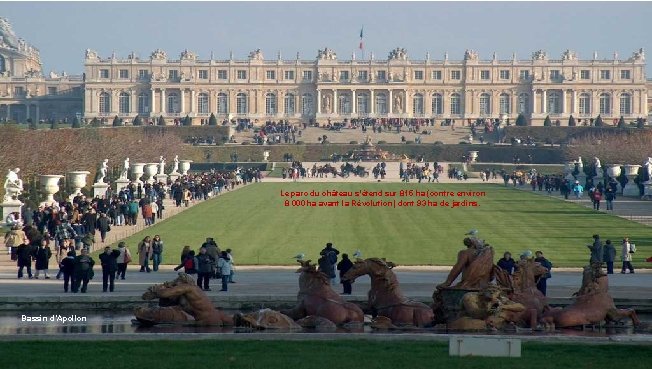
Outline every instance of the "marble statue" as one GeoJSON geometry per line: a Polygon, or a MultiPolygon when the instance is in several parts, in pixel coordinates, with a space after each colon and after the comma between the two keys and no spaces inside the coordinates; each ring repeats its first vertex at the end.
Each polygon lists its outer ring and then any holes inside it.
{"type": "Polygon", "coordinates": [[[646,162],[643,163],[643,167],[644,167],[646,172],[648,176],[648,181],[652,181],[652,157],[648,157],[646,161],[646,162]]]}
{"type": "Polygon", "coordinates": [[[182,60],[195,60],[197,59],[197,55],[193,52],[186,49],[181,53],[180,58],[182,60]]]}
{"type": "Polygon", "coordinates": [[[12,170],[10,169],[7,175],[4,185],[5,194],[3,198],[3,202],[8,202],[13,200],[22,193],[23,185],[22,180],[18,178],[18,174],[20,170],[18,167],[12,170]]]}
{"type": "Polygon", "coordinates": [[[323,104],[324,112],[326,113],[330,113],[331,111],[331,103],[330,96],[325,95],[323,99],[323,104]]]}
{"type": "Polygon", "coordinates": [[[179,162],[178,155],[175,155],[174,160],[174,165],[172,173],[178,173],[179,167],[179,162]]]}
{"type": "Polygon", "coordinates": [[[577,54],[573,51],[569,49],[568,49],[562,53],[562,60],[569,60],[567,61],[573,60],[577,60],[577,54]]]}
{"type": "Polygon", "coordinates": [[[397,113],[402,113],[402,106],[403,106],[402,102],[402,98],[400,94],[397,94],[394,100],[394,111],[397,113]]]}
{"type": "Polygon", "coordinates": [[[334,60],[338,59],[336,54],[333,50],[326,47],[322,50],[318,50],[318,52],[317,59],[328,60],[334,60]]]}
{"type": "Polygon", "coordinates": [[[601,168],[601,163],[598,157],[594,157],[594,166],[597,170],[597,168],[601,168]]]}
{"type": "Polygon", "coordinates": [[[165,165],[165,160],[163,156],[160,156],[159,161],[159,167],[158,174],[161,175],[166,174],[164,173],[165,165]]]}
{"type": "Polygon", "coordinates": [[[536,50],[532,55],[532,60],[545,60],[547,59],[547,55],[545,51],[541,50],[536,50]]]}
{"type": "Polygon", "coordinates": [[[97,52],[93,50],[89,49],[86,49],[85,56],[86,59],[97,59],[99,58],[97,52]]]}
{"type": "Polygon", "coordinates": [[[264,60],[264,57],[262,52],[261,49],[257,49],[249,53],[249,59],[254,60],[264,60]]]}
{"type": "Polygon", "coordinates": [[[408,56],[407,57],[407,52],[405,48],[400,48],[398,47],[393,50],[391,50],[389,54],[388,59],[393,60],[391,59],[398,60],[407,60],[408,56]]]}
{"type": "Polygon", "coordinates": [[[476,51],[467,49],[465,52],[464,59],[465,60],[478,60],[479,57],[477,52],[476,51]]]}
{"type": "Polygon", "coordinates": [[[2,42],[4,45],[10,48],[17,49],[19,45],[19,41],[17,37],[12,29],[10,24],[6,18],[0,17],[0,34],[2,42]]]}
{"type": "Polygon", "coordinates": [[[105,159],[102,163],[99,169],[99,174],[96,183],[104,183],[104,179],[106,176],[108,172],[108,159],[105,159]]]}
{"type": "Polygon", "coordinates": [[[125,158],[123,169],[120,176],[120,179],[127,179],[128,177],[128,173],[130,166],[130,162],[129,164],[130,159],[129,158],[125,158]]]}
{"type": "Polygon", "coordinates": [[[154,60],[163,60],[167,59],[167,53],[164,51],[160,49],[157,49],[151,53],[150,58],[154,60]]]}
{"type": "Polygon", "coordinates": [[[577,162],[576,161],[579,170],[580,170],[581,173],[582,171],[584,166],[581,156],[579,156],[577,162]]]}

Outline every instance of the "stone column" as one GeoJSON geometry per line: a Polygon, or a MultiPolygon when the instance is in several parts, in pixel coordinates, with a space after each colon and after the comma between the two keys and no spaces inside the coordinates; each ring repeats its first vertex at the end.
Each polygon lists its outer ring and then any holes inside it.
{"type": "Polygon", "coordinates": [[[334,89],[333,92],[333,111],[332,109],[333,114],[338,114],[338,102],[337,93],[337,89],[334,89]]]}
{"type": "Polygon", "coordinates": [[[566,112],[566,107],[567,105],[566,100],[566,90],[562,89],[561,92],[562,92],[561,97],[561,114],[567,113],[566,112]]]}
{"type": "Polygon", "coordinates": [[[388,108],[388,115],[394,114],[393,113],[393,92],[390,88],[389,91],[389,95],[388,93],[389,98],[387,102],[388,108]]]}
{"type": "Polygon", "coordinates": [[[149,115],[153,115],[156,111],[155,106],[155,89],[152,88],[150,91],[151,95],[151,105],[150,110],[151,114],[149,115]]]}
{"type": "Polygon", "coordinates": [[[11,104],[7,104],[7,120],[11,120],[12,119],[11,116],[11,104]]]}
{"type": "Polygon", "coordinates": [[[30,107],[29,103],[27,103],[25,104],[26,108],[26,120],[30,118],[30,107]]]}
{"type": "Polygon", "coordinates": [[[185,111],[185,89],[181,89],[180,106],[180,111],[181,115],[184,115],[185,111]]]}
{"type": "Polygon", "coordinates": [[[191,113],[189,114],[193,114],[196,110],[197,103],[196,100],[196,92],[193,88],[193,90],[191,90],[191,97],[190,108],[187,110],[191,113]]]}
{"type": "Polygon", "coordinates": [[[357,106],[356,94],[356,90],[354,89],[350,92],[352,92],[352,102],[351,115],[356,114],[357,106]]]}
{"type": "Polygon", "coordinates": [[[574,89],[572,92],[572,100],[570,112],[571,114],[575,114],[577,111],[577,93],[574,89]]]}
{"type": "Polygon", "coordinates": [[[318,89],[317,92],[317,114],[321,114],[321,90],[318,89]]]}
{"type": "Polygon", "coordinates": [[[38,105],[37,104],[35,108],[36,110],[36,116],[35,118],[37,123],[39,122],[40,118],[40,106],[38,105]]]}
{"type": "Polygon", "coordinates": [[[547,96],[546,90],[542,90],[542,104],[541,111],[544,115],[545,114],[547,110],[547,106],[546,102],[547,96]]]}
{"type": "Polygon", "coordinates": [[[533,90],[532,93],[531,99],[532,103],[532,109],[531,113],[534,114],[538,113],[537,112],[537,106],[536,102],[537,98],[537,90],[533,90]]]}
{"type": "Polygon", "coordinates": [[[130,115],[135,112],[138,113],[137,99],[137,95],[135,91],[134,90],[130,90],[130,112],[129,110],[130,115]]]}
{"type": "Polygon", "coordinates": [[[166,112],[166,102],[165,89],[161,89],[161,110],[160,108],[161,115],[165,114],[166,112]]]}
{"type": "Polygon", "coordinates": [[[370,114],[374,114],[375,112],[375,101],[374,90],[372,89],[370,89],[370,95],[369,108],[369,112],[370,114]]]}

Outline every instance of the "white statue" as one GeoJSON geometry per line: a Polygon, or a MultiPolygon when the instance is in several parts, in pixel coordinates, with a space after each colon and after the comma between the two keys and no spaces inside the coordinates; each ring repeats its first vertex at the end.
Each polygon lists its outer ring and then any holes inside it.
{"type": "Polygon", "coordinates": [[[579,156],[577,161],[578,169],[579,169],[581,173],[583,169],[583,162],[581,156],[579,156]]]}
{"type": "Polygon", "coordinates": [[[97,180],[96,183],[104,183],[104,179],[106,176],[108,172],[108,159],[105,159],[102,163],[99,170],[99,175],[97,180]]]}
{"type": "Polygon", "coordinates": [[[601,168],[601,163],[598,157],[594,157],[594,166],[597,170],[597,168],[601,168]]]}
{"type": "Polygon", "coordinates": [[[163,156],[160,156],[159,167],[158,174],[161,175],[166,174],[164,173],[165,165],[165,160],[163,156]]]}
{"type": "Polygon", "coordinates": [[[3,202],[8,202],[13,200],[22,193],[23,186],[23,182],[18,178],[18,174],[20,170],[18,167],[14,169],[9,171],[4,184],[5,194],[3,198],[3,202]]]}
{"type": "Polygon", "coordinates": [[[128,177],[128,172],[130,167],[129,158],[125,158],[123,169],[120,176],[120,179],[127,179],[128,177]]]}
{"type": "Polygon", "coordinates": [[[179,166],[179,162],[178,155],[175,155],[174,160],[174,165],[172,173],[178,173],[179,166]]]}
{"type": "Polygon", "coordinates": [[[643,166],[646,170],[648,177],[648,182],[651,182],[652,180],[652,157],[648,157],[645,163],[643,163],[643,166]]]}

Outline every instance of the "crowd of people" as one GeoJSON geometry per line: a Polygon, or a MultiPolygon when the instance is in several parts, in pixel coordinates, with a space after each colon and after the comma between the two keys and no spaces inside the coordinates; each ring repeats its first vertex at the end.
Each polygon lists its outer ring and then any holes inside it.
{"type": "Polygon", "coordinates": [[[402,161],[399,166],[399,175],[401,178],[402,182],[410,182],[410,179],[416,179],[420,183],[426,179],[428,183],[433,182],[439,183],[439,177],[442,172],[443,174],[443,167],[436,162],[434,162],[431,168],[429,162],[421,163],[415,163],[409,162],[404,165],[402,161]]]}
{"type": "Polygon", "coordinates": [[[208,237],[197,253],[188,246],[184,246],[180,258],[180,264],[173,269],[176,271],[183,269],[186,274],[197,274],[197,285],[205,291],[210,291],[210,279],[220,279],[222,284],[221,291],[228,292],[228,283],[236,283],[233,279],[235,274],[235,264],[231,249],[221,250],[213,238],[208,237]]]}

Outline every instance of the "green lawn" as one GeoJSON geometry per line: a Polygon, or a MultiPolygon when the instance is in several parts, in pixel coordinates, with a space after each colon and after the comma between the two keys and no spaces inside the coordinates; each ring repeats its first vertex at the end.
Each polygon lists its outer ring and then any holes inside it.
{"type": "Polygon", "coordinates": [[[611,363],[627,369],[649,368],[649,358],[652,353],[651,346],[557,344],[523,343],[521,358],[449,357],[447,342],[401,341],[216,341],[205,340],[193,341],[169,341],[65,341],[3,342],[0,346],[0,355],[7,368],[18,369],[36,369],[77,367],[76,362],[83,363],[83,367],[97,369],[135,369],[150,368],[165,369],[194,368],[246,368],[283,369],[287,368],[316,369],[363,368],[367,369],[424,368],[491,368],[510,369],[514,368],[545,369],[569,368],[578,369],[604,368],[611,363]]]}
{"type": "Polygon", "coordinates": [[[255,184],[198,205],[181,214],[159,223],[127,239],[127,245],[133,251],[145,235],[161,235],[165,245],[164,263],[176,263],[184,244],[197,250],[206,237],[214,237],[222,248],[232,248],[237,264],[295,265],[292,256],[302,252],[315,261],[326,242],[331,242],[341,251],[350,253],[359,248],[365,257],[384,257],[402,265],[451,265],[455,262],[457,251],[461,249],[464,234],[471,229],[479,229],[481,237],[495,247],[497,260],[506,249],[515,254],[525,250],[542,250],[555,266],[583,266],[588,262],[589,254],[586,244],[592,242],[591,235],[598,232],[603,238],[617,241],[627,234],[639,246],[635,263],[639,267],[646,266],[642,259],[649,256],[649,246],[652,242],[652,228],[563,201],[497,185],[473,184],[300,183],[287,182],[255,184]],[[486,197],[470,199],[479,202],[480,207],[412,207],[406,208],[360,207],[317,208],[307,207],[285,207],[281,191],[356,191],[364,189],[374,191],[428,190],[439,191],[486,191],[486,197]]]}

